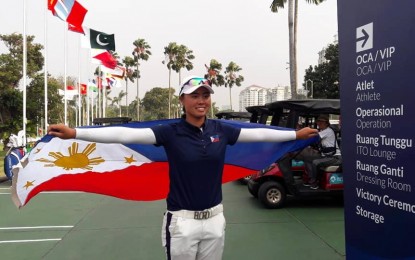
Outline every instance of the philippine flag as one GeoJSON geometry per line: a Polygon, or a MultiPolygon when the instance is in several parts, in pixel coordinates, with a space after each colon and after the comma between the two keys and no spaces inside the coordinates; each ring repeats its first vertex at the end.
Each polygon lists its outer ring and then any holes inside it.
{"type": "MultiPolygon", "coordinates": [[[[163,148],[152,145],[124,144],[107,144],[83,141],[75,139],[64,140],[47,135],[33,148],[24,161],[25,166],[16,169],[13,177],[12,198],[17,207],[22,207],[37,194],[44,191],[81,191],[95,193],[117,197],[123,199],[143,201],[157,200],[166,198],[169,188],[168,164],[166,155],[163,148]]],[[[251,174],[268,166],[287,152],[300,149],[317,140],[315,137],[306,141],[302,140],[279,143],[237,143],[227,148],[224,170],[222,179],[223,183],[235,180],[251,174]]],[[[154,125],[174,122],[178,119],[123,124],[116,126],[141,128],[146,128],[154,125]]],[[[265,127],[264,125],[221,120],[221,122],[233,125],[240,128],[265,127]]],[[[212,142],[219,138],[212,136],[212,142]]],[[[111,126],[98,126],[102,127],[113,127],[111,126]]]]}

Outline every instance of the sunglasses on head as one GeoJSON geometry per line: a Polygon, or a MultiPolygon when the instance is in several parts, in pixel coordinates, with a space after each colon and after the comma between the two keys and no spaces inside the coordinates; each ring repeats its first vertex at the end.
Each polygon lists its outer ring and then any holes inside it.
{"type": "Polygon", "coordinates": [[[211,82],[207,79],[203,78],[192,78],[188,80],[183,86],[187,85],[189,86],[193,86],[206,85],[211,86],[211,82]]]}

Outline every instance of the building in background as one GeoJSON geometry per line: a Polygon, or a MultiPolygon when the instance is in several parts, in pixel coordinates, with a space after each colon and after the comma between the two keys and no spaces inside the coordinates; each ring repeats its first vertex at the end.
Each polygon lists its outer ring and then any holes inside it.
{"type": "Polygon", "coordinates": [[[255,85],[251,85],[240,92],[239,97],[239,112],[246,111],[245,107],[251,106],[264,105],[268,103],[281,100],[285,100],[291,98],[290,88],[287,86],[282,87],[282,86],[275,87],[270,89],[255,85]]]}
{"type": "Polygon", "coordinates": [[[267,90],[266,88],[255,85],[251,85],[240,92],[239,97],[239,111],[246,111],[245,107],[249,106],[264,105],[266,102],[267,94],[267,90]]]}
{"type": "MultiPolygon", "coordinates": [[[[325,47],[323,47],[321,51],[318,52],[318,65],[322,64],[322,63],[326,62],[325,56],[326,50],[329,47],[327,46],[325,47]]],[[[338,44],[338,35],[336,35],[338,34],[334,35],[334,39],[333,43],[330,44],[338,44]]]]}

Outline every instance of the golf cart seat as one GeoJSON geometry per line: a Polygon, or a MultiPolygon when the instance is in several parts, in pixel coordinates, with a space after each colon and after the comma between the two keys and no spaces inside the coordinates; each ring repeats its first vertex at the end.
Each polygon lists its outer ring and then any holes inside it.
{"type": "Polygon", "coordinates": [[[339,170],[340,166],[341,165],[329,165],[331,166],[323,167],[320,169],[324,171],[327,172],[337,172],[339,170]]]}

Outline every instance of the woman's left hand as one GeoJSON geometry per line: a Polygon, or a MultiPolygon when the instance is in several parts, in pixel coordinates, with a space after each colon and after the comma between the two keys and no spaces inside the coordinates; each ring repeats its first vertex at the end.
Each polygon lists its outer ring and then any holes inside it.
{"type": "Polygon", "coordinates": [[[318,131],[319,130],[308,127],[306,127],[296,131],[296,139],[306,139],[317,136],[318,135],[318,131]]]}

